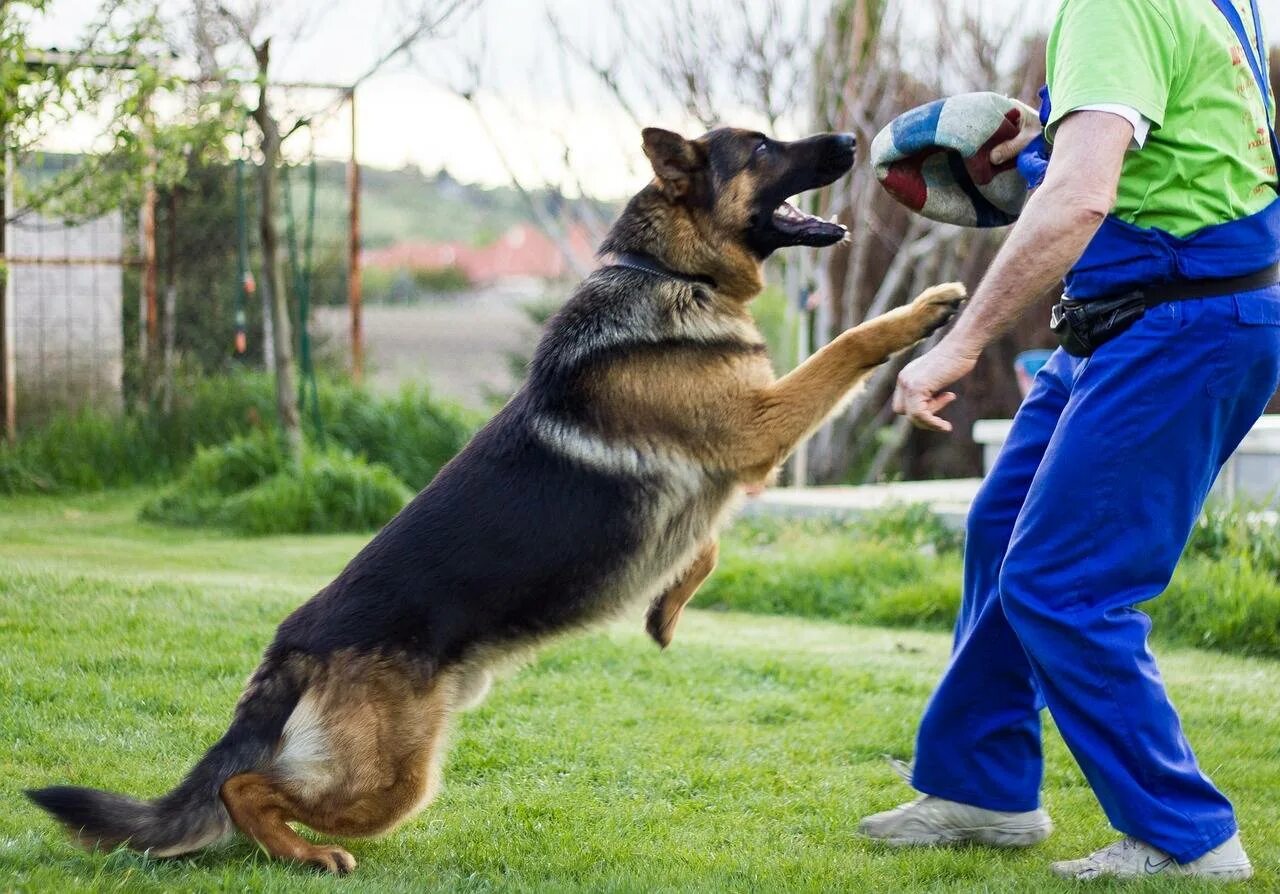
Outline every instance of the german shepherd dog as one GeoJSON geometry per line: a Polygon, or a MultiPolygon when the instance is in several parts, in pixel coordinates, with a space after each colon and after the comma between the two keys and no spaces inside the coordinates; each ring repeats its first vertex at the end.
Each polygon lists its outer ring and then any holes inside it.
{"type": "Polygon", "coordinates": [[[683,608],[716,563],[718,530],[738,490],[763,482],[869,371],[941,327],[957,312],[965,293],[959,284],[934,287],[906,306],[845,332],[795,371],[777,381],[747,305],[762,289],[762,261],[784,246],[832,246],[846,237],[845,227],[799,212],[787,197],[833,183],[853,167],[854,137],[828,133],[788,144],[747,130],[717,129],[693,141],[660,129],[645,129],[642,141],[656,176],[627,206],[601,248],[608,263],[589,275],[546,329],[523,387],[466,448],[323,589],[284,620],[237,704],[230,727],[173,791],[149,802],[86,788],[51,787],[27,793],[85,846],[127,846],[160,858],[206,848],[238,827],[272,856],[347,874],[357,863],[347,849],[300,838],[292,821],[331,836],[370,836],[389,830],[427,804],[437,789],[449,716],[484,697],[495,660],[563,632],[648,602],[647,631],[663,647],[669,644],[683,608]]]}

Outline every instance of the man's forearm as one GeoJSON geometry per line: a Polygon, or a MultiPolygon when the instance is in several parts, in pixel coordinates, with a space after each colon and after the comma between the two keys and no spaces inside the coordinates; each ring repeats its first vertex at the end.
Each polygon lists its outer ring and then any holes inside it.
{"type": "Polygon", "coordinates": [[[1126,119],[1106,112],[1086,111],[1067,116],[1059,126],[1053,157],[1043,186],[1030,198],[1018,222],[971,301],[969,309],[940,347],[957,356],[975,359],[991,340],[1004,333],[1037,299],[1061,280],[1078,260],[1112,208],[1125,155],[1133,136],[1133,126],[1126,119]]]}
{"type": "Polygon", "coordinates": [[[893,407],[919,427],[939,431],[952,431],[952,425],[938,414],[957,397],[948,388],[973,371],[978,358],[989,342],[1001,334],[1076,263],[1113,206],[1126,151],[1133,136],[1133,126],[1125,118],[1105,112],[1086,111],[1066,116],[1059,126],[1054,154],[1044,185],[1033,196],[964,315],[950,334],[934,349],[906,366],[899,375],[893,407]]]}
{"type": "Polygon", "coordinates": [[[1030,198],[1018,223],[973,297],[968,308],[944,342],[946,348],[974,358],[993,340],[1005,332],[1046,292],[1063,278],[1083,253],[1105,218],[1105,211],[1082,195],[1070,195],[1070,186],[1051,187],[1047,184],[1030,198]]]}

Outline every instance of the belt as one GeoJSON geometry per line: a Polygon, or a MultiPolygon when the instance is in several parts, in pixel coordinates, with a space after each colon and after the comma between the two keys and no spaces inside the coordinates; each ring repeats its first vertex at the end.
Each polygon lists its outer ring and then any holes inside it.
{"type": "Polygon", "coordinates": [[[1077,357],[1088,357],[1099,347],[1127,331],[1151,309],[1166,303],[1223,296],[1256,290],[1280,284],[1280,263],[1252,274],[1237,277],[1177,282],[1107,297],[1084,301],[1065,298],[1052,308],[1051,327],[1065,351],[1077,357]]]}
{"type": "MultiPolygon", "coordinates": [[[[1179,281],[1125,293],[1123,297],[1139,298],[1148,308],[1171,302],[1218,297],[1252,291],[1280,284],[1280,262],[1251,274],[1236,277],[1179,281]]],[[[1100,299],[1090,299],[1079,303],[1087,304],[1095,300],[1111,300],[1122,295],[1113,295],[1100,299]]],[[[1064,296],[1065,300],[1075,302],[1068,296],[1064,296]]]]}

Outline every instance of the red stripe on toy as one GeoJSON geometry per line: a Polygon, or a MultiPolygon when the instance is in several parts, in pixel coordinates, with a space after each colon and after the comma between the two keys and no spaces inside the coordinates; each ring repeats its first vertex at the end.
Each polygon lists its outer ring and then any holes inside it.
{"type": "Polygon", "coordinates": [[[922,169],[929,158],[941,150],[933,150],[910,156],[889,166],[888,172],[883,181],[884,188],[899,201],[912,210],[918,212],[922,210],[927,202],[928,186],[923,176],[922,169]]]}
{"type": "Polygon", "coordinates": [[[998,175],[1017,168],[1016,158],[998,166],[993,166],[991,162],[991,152],[997,146],[1015,138],[1021,130],[1021,112],[1017,108],[1006,113],[1005,120],[993,135],[978,151],[974,156],[965,159],[965,167],[976,186],[986,186],[998,175]]]}

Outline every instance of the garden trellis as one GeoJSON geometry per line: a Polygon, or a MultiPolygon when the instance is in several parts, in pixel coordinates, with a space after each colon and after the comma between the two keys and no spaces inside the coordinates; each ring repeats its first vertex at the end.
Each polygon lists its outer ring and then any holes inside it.
{"type": "Polygon", "coordinates": [[[310,329],[311,292],[316,208],[317,171],[313,145],[310,161],[307,170],[307,200],[305,230],[302,248],[299,252],[297,225],[292,198],[293,191],[288,166],[282,168],[284,188],[286,224],[290,263],[293,273],[293,289],[297,301],[299,354],[298,359],[300,373],[298,401],[300,413],[310,412],[319,444],[324,447],[324,430],[319,403],[310,329]]]}
{"type": "Polygon", "coordinates": [[[32,214],[8,222],[6,238],[5,350],[13,375],[13,388],[18,401],[25,407],[24,419],[39,421],[47,417],[53,409],[120,406],[120,379],[123,365],[122,288],[125,266],[123,216],[118,212],[73,225],[32,214]]]}
{"type": "MultiPolygon", "coordinates": [[[[63,222],[43,220],[37,228],[32,211],[13,203],[14,168],[69,158],[46,152],[6,165],[7,186],[5,260],[16,275],[9,277],[0,322],[0,358],[3,362],[0,423],[10,436],[22,425],[37,422],[51,410],[69,409],[87,401],[101,406],[107,391],[117,400],[131,378],[124,367],[134,358],[146,379],[160,366],[146,367],[147,355],[165,356],[164,396],[171,394],[171,333],[186,349],[197,321],[226,327],[220,338],[227,357],[258,362],[263,344],[258,339],[263,318],[251,300],[256,295],[254,232],[243,218],[254,202],[254,186],[242,182],[256,158],[243,138],[232,150],[232,162],[220,170],[228,197],[237,192],[235,219],[226,219],[225,255],[219,255],[220,244],[183,237],[207,196],[181,182],[167,202],[158,202],[157,190],[143,182],[137,198],[116,212],[111,225],[82,219],[73,223],[90,229],[106,227],[119,236],[119,245],[106,248],[99,233],[99,251],[76,251],[68,260],[55,240],[63,222]],[[69,344],[73,339],[114,353],[105,359],[89,352],[63,351],[61,364],[52,363],[50,344],[69,344]],[[92,389],[83,387],[61,369],[94,367],[113,388],[95,379],[92,389]],[[169,289],[159,302],[156,282],[167,264],[169,289]],[[156,235],[166,221],[177,234],[158,246],[156,235]],[[202,318],[198,309],[224,305],[235,310],[202,318]],[[52,268],[64,267],[55,296],[52,268]],[[173,266],[192,268],[186,278],[174,277],[173,266]],[[210,266],[222,262],[226,270],[209,277],[210,266]],[[65,331],[55,338],[50,326],[61,325],[65,331]],[[174,306],[180,327],[170,325],[174,306]],[[105,316],[108,301],[114,301],[114,312],[105,316]]],[[[314,148],[318,127],[349,134],[329,142],[347,158],[315,163],[319,182],[308,204],[306,261],[294,260],[290,291],[305,290],[307,304],[344,302],[350,307],[350,368],[357,379],[362,372],[359,184],[354,87],[348,84],[271,83],[272,95],[298,119],[293,130],[310,129],[314,148]]],[[[303,383],[314,374],[314,350],[308,333],[298,351],[303,383]]],[[[32,54],[29,64],[79,64],[75,57],[32,54]]],[[[84,63],[128,69],[133,60],[94,58],[84,63]]],[[[194,90],[204,82],[183,82],[194,90]]]]}

